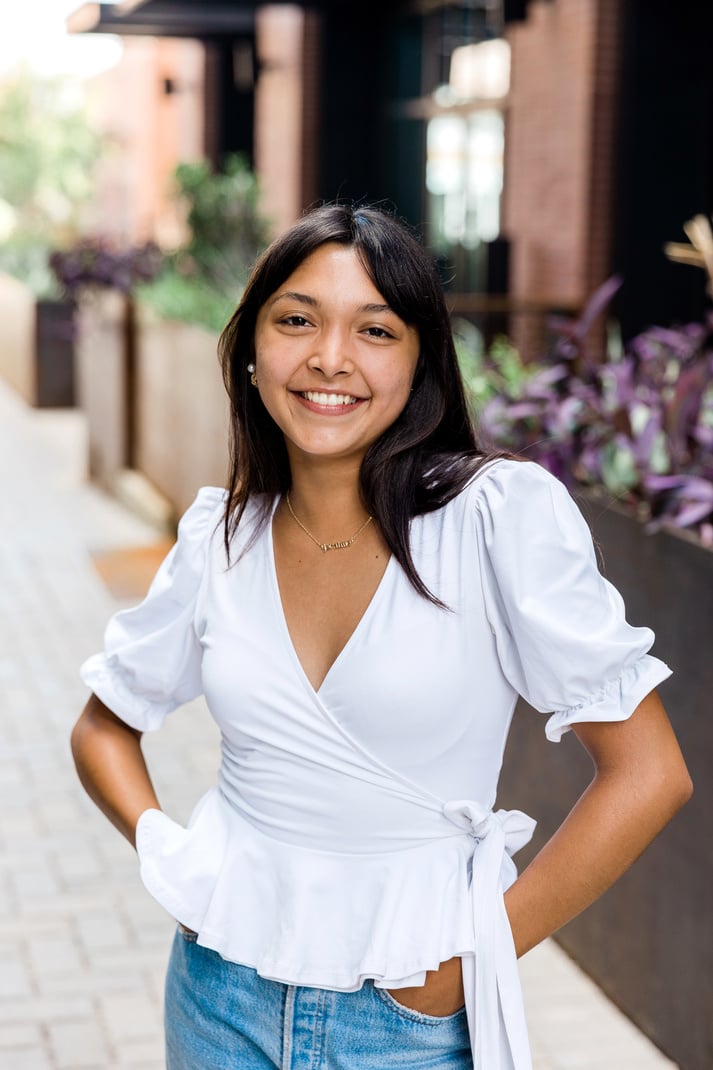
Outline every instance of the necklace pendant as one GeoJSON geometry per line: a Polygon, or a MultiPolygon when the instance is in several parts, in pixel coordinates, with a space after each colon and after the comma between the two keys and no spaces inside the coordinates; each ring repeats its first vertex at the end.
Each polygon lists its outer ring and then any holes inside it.
{"type": "Polygon", "coordinates": [[[342,549],[350,547],[355,540],[353,539],[342,541],[338,541],[327,544],[320,544],[320,549],[324,552],[342,549]]]}
{"type": "Polygon", "coordinates": [[[369,524],[373,518],[370,514],[359,529],[355,532],[353,536],[347,540],[338,541],[331,543],[321,543],[306,527],[295,514],[290,499],[289,490],[286,494],[286,503],[289,511],[292,517],[298,525],[315,545],[317,545],[322,553],[327,553],[328,551],[348,548],[352,546],[359,535],[369,524]]]}

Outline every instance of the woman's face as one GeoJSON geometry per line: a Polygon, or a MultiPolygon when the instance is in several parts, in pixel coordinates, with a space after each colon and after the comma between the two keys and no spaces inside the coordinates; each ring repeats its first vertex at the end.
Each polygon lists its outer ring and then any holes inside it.
{"type": "Polygon", "coordinates": [[[352,247],[329,242],[312,253],[262,306],[258,315],[255,334],[256,371],[261,400],[284,435],[292,462],[299,456],[324,459],[361,458],[373,442],[395,421],[407,402],[419,355],[419,338],[416,329],[404,323],[376,289],[352,247]]]}

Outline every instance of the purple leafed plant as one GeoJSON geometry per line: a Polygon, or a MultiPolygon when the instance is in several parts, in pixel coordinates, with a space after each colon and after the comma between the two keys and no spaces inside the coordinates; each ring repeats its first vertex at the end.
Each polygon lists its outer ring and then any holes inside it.
{"type": "Polygon", "coordinates": [[[592,323],[620,286],[619,279],[611,279],[600,288],[577,320],[557,319],[550,323],[555,343],[540,361],[520,365],[520,372],[512,374],[513,352],[510,348],[508,375],[501,375],[502,346],[484,357],[477,382],[489,385],[485,393],[474,388],[480,428],[493,445],[519,452],[538,461],[568,484],[602,485],[632,506],[652,531],[666,525],[695,530],[703,543],[713,547],[713,314],[703,322],[676,328],[653,327],[633,339],[620,355],[611,353],[597,362],[587,341],[592,323]]]}
{"type": "Polygon", "coordinates": [[[68,250],[56,251],[50,254],[49,264],[65,294],[69,297],[75,297],[80,289],[96,287],[113,289],[128,294],[136,284],[154,279],[162,264],[163,255],[154,242],[125,250],[117,250],[107,240],[92,238],[82,240],[68,250]]]}

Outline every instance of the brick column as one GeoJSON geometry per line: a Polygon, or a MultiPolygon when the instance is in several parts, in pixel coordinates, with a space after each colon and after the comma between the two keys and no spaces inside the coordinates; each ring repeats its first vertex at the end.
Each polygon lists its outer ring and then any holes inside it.
{"type": "Polygon", "coordinates": [[[616,97],[620,46],[620,21],[617,0],[536,0],[530,5],[528,20],[507,30],[512,50],[512,84],[507,117],[504,231],[512,239],[511,296],[565,307],[580,305],[610,272],[613,166],[617,103],[616,97]]]}
{"type": "Polygon", "coordinates": [[[255,101],[255,161],[262,188],[262,209],[273,222],[276,234],[287,228],[314,199],[316,192],[315,168],[317,131],[316,102],[318,83],[318,16],[303,11],[296,5],[267,5],[256,14],[256,26],[259,73],[255,101]]]}

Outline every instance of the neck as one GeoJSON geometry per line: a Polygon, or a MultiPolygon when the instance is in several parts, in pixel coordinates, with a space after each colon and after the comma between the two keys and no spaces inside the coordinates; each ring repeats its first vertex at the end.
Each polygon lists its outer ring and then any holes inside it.
{"type": "Polygon", "coordinates": [[[290,498],[294,510],[303,522],[321,524],[330,529],[339,529],[343,526],[356,525],[366,518],[367,513],[359,492],[359,464],[340,462],[326,462],[318,465],[292,465],[290,498]]]}

